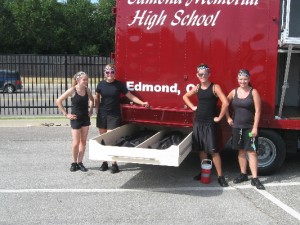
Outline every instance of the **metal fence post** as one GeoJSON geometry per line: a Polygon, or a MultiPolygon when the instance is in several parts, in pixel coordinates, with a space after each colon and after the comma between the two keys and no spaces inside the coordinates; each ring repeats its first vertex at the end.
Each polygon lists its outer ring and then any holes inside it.
{"type": "MultiPolygon", "coordinates": [[[[65,54],[65,62],[64,60],[65,68],[65,92],[68,88],[68,61],[67,63],[68,57],[66,52],[65,54]]],[[[66,105],[65,106],[68,113],[68,107],[69,109],[68,103],[68,99],[65,101],[66,105]]]]}

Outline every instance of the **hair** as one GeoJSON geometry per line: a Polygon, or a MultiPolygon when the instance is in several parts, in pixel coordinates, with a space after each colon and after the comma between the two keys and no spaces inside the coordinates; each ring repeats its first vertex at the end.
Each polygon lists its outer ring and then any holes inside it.
{"type": "Polygon", "coordinates": [[[114,64],[107,64],[104,69],[104,71],[114,69],[112,70],[116,70],[116,68],[114,64]]]}
{"type": "Polygon", "coordinates": [[[86,75],[84,76],[88,76],[85,72],[81,71],[80,71],[76,73],[73,77],[72,87],[75,87],[76,86],[78,82],[77,83],[78,79],[79,79],[83,76],[86,75]]]}
{"type": "Polygon", "coordinates": [[[238,73],[238,76],[242,75],[240,76],[245,76],[250,77],[250,72],[246,69],[240,69],[238,73]]]}
{"type": "Polygon", "coordinates": [[[198,70],[203,69],[207,71],[207,73],[210,73],[210,67],[206,64],[202,63],[198,66],[197,67],[197,73],[198,71],[198,70]]]}

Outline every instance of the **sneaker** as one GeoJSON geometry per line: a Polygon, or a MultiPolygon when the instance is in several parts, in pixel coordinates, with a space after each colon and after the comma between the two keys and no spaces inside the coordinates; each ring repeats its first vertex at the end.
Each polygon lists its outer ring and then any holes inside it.
{"type": "Polygon", "coordinates": [[[224,176],[219,176],[218,178],[218,182],[220,185],[220,186],[224,187],[228,187],[228,185],[227,181],[226,181],[224,176]]]}
{"type": "Polygon", "coordinates": [[[88,170],[88,168],[87,170],[81,161],[79,164],[78,162],[78,166],[77,164],[79,170],[81,170],[83,172],[87,172],[88,170]]]}
{"type": "Polygon", "coordinates": [[[201,178],[201,171],[200,173],[193,177],[193,180],[199,181],[201,178]]]}
{"type": "Polygon", "coordinates": [[[108,170],[108,163],[107,162],[103,162],[99,170],[101,171],[105,171],[108,170]]]}
{"type": "Polygon", "coordinates": [[[120,171],[117,164],[112,164],[111,171],[111,173],[118,173],[120,171]]]}
{"type": "Polygon", "coordinates": [[[251,181],[251,185],[256,187],[256,188],[261,190],[265,190],[265,188],[263,184],[262,184],[258,178],[252,178],[251,181]]]}
{"type": "Polygon", "coordinates": [[[70,169],[71,172],[73,172],[77,171],[78,168],[77,165],[78,167],[77,163],[72,163],[70,169]]]}
{"type": "Polygon", "coordinates": [[[239,183],[246,181],[248,181],[248,175],[246,174],[240,173],[239,176],[234,179],[233,182],[234,183],[236,184],[239,183]]]}

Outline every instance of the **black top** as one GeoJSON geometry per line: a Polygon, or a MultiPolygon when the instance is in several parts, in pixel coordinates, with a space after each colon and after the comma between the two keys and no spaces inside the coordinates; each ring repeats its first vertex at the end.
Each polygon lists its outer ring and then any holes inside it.
{"type": "Polygon", "coordinates": [[[197,122],[214,123],[214,120],[213,120],[217,113],[217,103],[218,99],[216,95],[214,93],[213,88],[214,84],[212,82],[211,85],[206,89],[205,90],[201,89],[201,85],[199,88],[197,94],[198,100],[198,104],[196,112],[196,116],[195,118],[197,122]]]}
{"type": "Polygon", "coordinates": [[[234,111],[233,118],[233,128],[252,128],[254,123],[254,119],[255,111],[254,102],[252,92],[253,89],[251,88],[250,92],[246,98],[242,99],[238,98],[237,89],[235,89],[235,95],[232,102],[232,106],[234,111]]]}
{"type": "Polygon", "coordinates": [[[77,117],[77,119],[83,119],[88,117],[88,111],[89,105],[88,107],[89,98],[87,92],[87,90],[85,90],[85,95],[83,96],[79,95],[76,90],[76,88],[74,88],[75,92],[74,96],[71,99],[72,106],[71,107],[71,113],[76,115],[77,117]]]}
{"type": "Polygon", "coordinates": [[[117,80],[114,80],[114,81],[110,83],[104,80],[100,82],[99,82],[96,88],[96,92],[100,94],[101,96],[99,111],[103,114],[117,115],[118,117],[121,113],[120,108],[120,95],[122,94],[126,95],[128,92],[126,85],[121,82],[117,80]]]}

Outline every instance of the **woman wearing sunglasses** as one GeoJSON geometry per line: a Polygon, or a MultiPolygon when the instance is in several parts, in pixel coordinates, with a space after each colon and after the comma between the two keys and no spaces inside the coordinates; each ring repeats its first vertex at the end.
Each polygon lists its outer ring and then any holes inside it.
{"type": "MultiPolygon", "coordinates": [[[[210,73],[210,69],[208,65],[202,64],[197,67],[197,71],[196,75],[199,80],[200,84],[196,86],[191,90],[184,95],[183,99],[187,106],[189,106],[195,113],[195,117],[193,125],[193,148],[199,152],[199,157],[201,161],[208,158],[208,155],[211,155],[214,164],[217,172],[218,178],[218,183],[223,187],[227,187],[228,183],[222,173],[221,160],[219,152],[217,148],[216,132],[216,123],[220,121],[225,114],[227,110],[228,106],[228,102],[226,97],[222,91],[220,85],[212,83],[209,79],[211,74],[210,73]],[[194,95],[196,95],[198,100],[198,104],[199,105],[195,106],[190,99],[194,95]],[[217,103],[219,99],[222,104],[221,109],[219,113],[217,111],[217,103]]],[[[194,180],[201,180],[201,173],[194,177],[194,180]]]]}
{"type": "MultiPolygon", "coordinates": [[[[95,106],[97,113],[96,125],[99,130],[100,135],[104,133],[108,132],[120,126],[121,118],[120,99],[120,95],[123,94],[133,102],[143,106],[148,107],[148,102],[143,102],[137,97],[130,93],[125,84],[115,79],[116,71],[115,65],[111,64],[105,65],[104,74],[105,79],[99,82],[96,88],[95,106]]],[[[119,172],[119,169],[117,163],[112,161],[111,173],[115,173],[119,172]]],[[[105,171],[108,170],[108,162],[103,162],[100,168],[101,171],[105,171]]]]}

